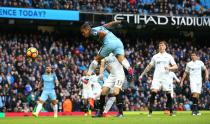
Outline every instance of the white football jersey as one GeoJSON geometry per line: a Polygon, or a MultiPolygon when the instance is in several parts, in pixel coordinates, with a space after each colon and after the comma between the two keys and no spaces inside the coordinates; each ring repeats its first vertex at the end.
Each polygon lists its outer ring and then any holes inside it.
{"type": "Polygon", "coordinates": [[[173,56],[165,52],[163,53],[158,53],[152,57],[152,59],[150,63],[151,66],[152,64],[155,68],[155,69],[154,73],[153,78],[159,78],[157,79],[164,78],[169,75],[169,71],[165,69],[165,67],[169,67],[171,65],[175,65],[176,63],[173,57],[171,57],[173,56]]]}
{"type": "Polygon", "coordinates": [[[105,64],[109,66],[110,68],[110,75],[114,76],[118,76],[116,77],[120,76],[123,77],[121,76],[125,76],[124,70],[122,65],[121,65],[117,59],[114,55],[110,55],[104,58],[105,64]]]}
{"type": "Polygon", "coordinates": [[[202,70],[205,70],[206,68],[203,62],[199,60],[195,60],[197,61],[191,61],[187,63],[185,71],[190,74],[189,75],[190,80],[197,79],[202,79],[202,70]]]}
{"type": "Polygon", "coordinates": [[[84,76],[80,79],[79,83],[80,83],[83,85],[83,89],[88,90],[92,90],[92,84],[98,83],[98,76],[94,75],[90,75],[92,76],[84,76]],[[86,80],[89,82],[86,83],[82,82],[82,80],[86,80]]]}
{"type": "Polygon", "coordinates": [[[99,77],[97,75],[96,79],[97,77],[97,81],[94,81],[90,82],[92,87],[92,90],[95,91],[101,90],[102,86],[101,85],[98,81],[99,81],[99,77]]]}

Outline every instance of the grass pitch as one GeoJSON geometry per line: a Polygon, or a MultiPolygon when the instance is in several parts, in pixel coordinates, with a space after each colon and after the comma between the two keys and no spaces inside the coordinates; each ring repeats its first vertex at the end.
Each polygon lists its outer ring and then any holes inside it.
{"type": "Polygon", "coordinates": [[[202,115],[200,116],[193,116],[192,117],[191,112],[177,112],[176,116],[173,116],[173,117],[163,114],[163,112],[154,112],[152,116],[153,117],[147,117],[147,112],[124,112],[125,117],[123,118],[110,117],[104,118],[93,118],[90,116],[64,116],[56,118],[50,117],[37,117],[39,118],[31,117],[16,117],[0,118],[0,124],[210,124],[210,111],[201,111],[202,115]]]}

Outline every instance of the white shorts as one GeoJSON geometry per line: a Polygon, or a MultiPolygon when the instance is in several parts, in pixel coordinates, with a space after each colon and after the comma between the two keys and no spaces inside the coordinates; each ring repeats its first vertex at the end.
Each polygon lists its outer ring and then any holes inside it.
{"type": "Polygon", "coordinates": [[[173,83],[168,81],[169,80],[159,79],[153,79],[151,89],[161,90],[162,88],[163,91],[167,91],[172,92],[173,90],[173,83]]]}
{"type": "Polygon", "coordinates": [[[125,77],[119,77],[109,76],[105,83],[104,83],[103,87],[107,87],[111,89],[113,89],[115,87],[122,89],[122,87],[125,81],[125,77]]]}
{"type": "Polygon", "coordinates": [[[95,101],[96,100],[100,99],[101,91],[101,89],[97,90],[93,90],[92,93],[91,99],[92,97],[95,101]]]}
{"type": "Polygon", "coordinates": [[[190,85],[191,93],[199,93],[200,95],[202,86],[202,80],[201,79],[199,80],[190,80],[190,85]]]}
{"type": "Polygon", "coordinates": [[[84,99],[88,99],[92,97],[92,90],[88,90],[84,89],[82,91],[82,98],[84,99]]]}

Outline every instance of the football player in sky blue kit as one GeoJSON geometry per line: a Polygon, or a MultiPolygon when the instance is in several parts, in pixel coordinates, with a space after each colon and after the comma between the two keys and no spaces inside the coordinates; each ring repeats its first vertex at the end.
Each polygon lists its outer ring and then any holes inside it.
{"type": "Polygon", "coordinates": [[[34,116],[38,117],[38,115],[41,110],[44,103],[48,98],[49,97],[52,102],[53,106],[54,114],[55,119],[58,115],[57,116],[58,107],[56,97],[55,89],[55,85],[58,86],[59,82],[55,73],[52,73],[52,70],[51,65],[46,65],[46,69],[44,74],[41,77],[42,82],[41,80],[42,84],[43,82],[43,90],[36,109],[36,112],[33,113],[33,117],[34,116]]]}
{"type": "Polygon", "coordinates": [[[81,31],[82,35],[86,38],[93,37],[98,41],[102,43],[102,45],[97,55],[90,65],[89,68],[87,75],[91,75],[98,65],[102,59],[106,57],[111,53],[113,53],[121,64],[128,70],[128,73],[132,75],[133,74],[133,70],[130,66],[129,62],[127,60],[124,56],[124,47],[122,41],[111,32],[108,30],[106,29],[114,25],[122,23],[122,21],[114,21],[109,23],[102,25],[104,26],[100,26],[92,28],[91,27],[88,23],[83,24],[81,27],[81,31]]]}

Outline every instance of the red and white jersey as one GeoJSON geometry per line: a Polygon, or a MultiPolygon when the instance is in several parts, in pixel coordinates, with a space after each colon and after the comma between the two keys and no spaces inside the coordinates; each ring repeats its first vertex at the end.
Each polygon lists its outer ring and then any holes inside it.
{"type": "Polygon", "coordinates": [[[80,78],[79,83],[83,85],[83,89],[88,90],[92,90],[92,84],[99,84],[98,81],[98,76],[94,75],[90,75],[92,76],[85,76],[81,77],[81,80],[80,78]],[[81,81],[84,80],[86,81],[81,81]]]}

